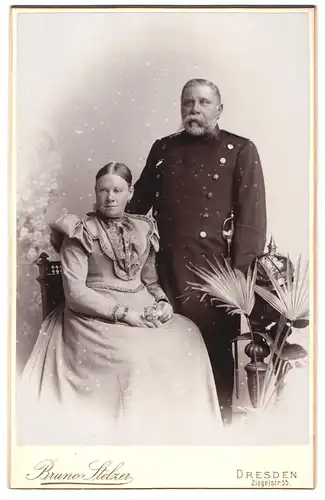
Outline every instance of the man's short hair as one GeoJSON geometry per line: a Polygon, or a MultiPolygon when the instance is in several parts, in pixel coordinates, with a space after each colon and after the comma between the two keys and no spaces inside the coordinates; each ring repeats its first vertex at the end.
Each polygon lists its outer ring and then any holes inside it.
{"type": "Polygon", "coordinates": [[[205,85],[210,87],[214,92],[220,103],[221,103],[221,94],[219,88],[212,82],[206,79],[199,78],[195,78],[190,80],[186,82],[182,90],[181,97],[181,101],[183,98],[183,96],[186,89],[192,86],[199,85],[205,85]]]}

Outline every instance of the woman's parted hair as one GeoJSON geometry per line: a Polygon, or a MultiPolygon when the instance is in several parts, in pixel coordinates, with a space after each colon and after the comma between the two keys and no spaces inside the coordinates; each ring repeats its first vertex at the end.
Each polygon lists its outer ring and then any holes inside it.
{"type": "Polygon", "coordinates": [[[96,183],[103,176],[109,174],[114,174],[119,176],[125,180],[129,186],[129,188],[132,184],[132,174],[130,170],[124,163],[116,162],[110,162],[104,166],[97,172],[96,177],[96,183]]]}

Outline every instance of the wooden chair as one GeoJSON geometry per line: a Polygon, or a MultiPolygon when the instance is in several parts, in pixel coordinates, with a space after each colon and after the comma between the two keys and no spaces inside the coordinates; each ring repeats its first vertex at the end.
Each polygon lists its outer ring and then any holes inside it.
{"type": "Polygon", "coordinates": [[[47,317],[49,313],[53,311],[60,303],[64,302],[64,294],[62,280],[60,261],[50,261],[48,253],[42,252],[36,262],[39,268],[39,273],[37,280],[40,284],[41,289],[42,307],[43,320],[47,317]]]}

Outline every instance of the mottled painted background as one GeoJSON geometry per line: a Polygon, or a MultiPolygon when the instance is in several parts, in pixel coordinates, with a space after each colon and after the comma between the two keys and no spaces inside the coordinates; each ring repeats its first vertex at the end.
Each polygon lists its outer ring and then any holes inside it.
{"type": "MultiPolygon", "coordinates": [[[[218,83],[225,107],[219,126],[254,140],[260,153],[266,181],[268,213],[268,235],[274,234],[280,252],[289,253],[295,259],[300,252],[308,259],[308,170],[310,150],[309,135],[309,68],[308,17],[303,13],[237,13],[159,12],[49,13],[19,14],[15,97],[17,124],[15,132],[18,182],[17,200],[18,234],[17,356],[19,369],[23,366],[34,344],[41,321],[39,289],[36,279],[37,268],[33,261],[42,250],[49,251],[47,223],[65,210],[81,216],[92,207],[94,200],[94,175],[101,166],[114,159],[129,164],[136,179],[140,173],[152,143],[159,137],[175,132],[180,126],[179,97],[182,86],[188,78],[203,77],[218,83]]],[[[308,343],[306,330],[295,333],[295,339],[304,344],[308,343]]],[[[242,401],[246,398],[245,388],[242,384],[242,401]]],[[[241,362],[249,360],[241,354],[241,362]]],[[[241,366],[241,384],[244,372],[241,366]]]]}

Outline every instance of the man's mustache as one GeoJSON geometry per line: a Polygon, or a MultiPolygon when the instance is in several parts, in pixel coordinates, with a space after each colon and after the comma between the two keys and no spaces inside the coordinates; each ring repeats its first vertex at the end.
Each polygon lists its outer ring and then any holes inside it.
{"type": "Polygon", "coordinates": [[[184,124],[187,124],[191,122],[194,122],[200,125],[205,125],[206,123],[206,122],[205,118],[201,115],[188,115],[188,116],[184,118],[184,124]]]}

